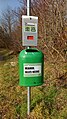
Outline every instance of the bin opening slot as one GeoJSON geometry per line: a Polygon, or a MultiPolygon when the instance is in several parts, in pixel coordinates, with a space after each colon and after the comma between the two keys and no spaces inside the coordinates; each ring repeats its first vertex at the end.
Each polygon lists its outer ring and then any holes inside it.
{"type": "Polygon", "coordinates": [[[26,49],[26,52],[38,52],[38,50],[36,49],[26,49]]]}

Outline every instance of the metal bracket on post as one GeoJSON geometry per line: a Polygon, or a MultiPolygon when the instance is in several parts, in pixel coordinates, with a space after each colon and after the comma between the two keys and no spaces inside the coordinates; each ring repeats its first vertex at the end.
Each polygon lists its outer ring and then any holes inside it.
{"type": "MultiPolygon", "coordinates": [[[[27,97],[27,110],[28,108],[27,112],[28,116],[30,115],[30,110],[31,98],[31,87],[28,87],[27,90],[28,90],[27,94],[28,92],[27,97]]],[[[27,16],[30,16],[31,8],[31,0],[27,0],[27,16]]],[[[29,47],[28,46],[28,48],[29,48],[29,47]]]]}

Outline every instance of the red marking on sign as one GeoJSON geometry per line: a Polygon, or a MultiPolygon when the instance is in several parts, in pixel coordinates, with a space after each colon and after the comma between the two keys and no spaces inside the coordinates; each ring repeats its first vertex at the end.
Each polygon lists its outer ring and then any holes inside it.
{"type": "Polygon", "coordinates": [[[34,40],[34,36],[27,36],[27,39],[30,40],[34,40]]]}

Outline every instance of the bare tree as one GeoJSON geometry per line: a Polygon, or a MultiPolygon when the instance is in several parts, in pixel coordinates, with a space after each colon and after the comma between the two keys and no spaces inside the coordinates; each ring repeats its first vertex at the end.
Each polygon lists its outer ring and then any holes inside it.
{"type": "Polygon", "coordinates": [[[15,13],[14,10],[13,10],[9,7],[5,10],[6,11],[2,13],[2,18],[1,22],[2,20],[1,25],[4,32],[2,36],[1,34],[1,41],[4,42],[5,46],[6,44],[6,48],[8,48],[14,51],[14,52],[18,52],[21,46],[20,43],[19,38],[20,40],[19,36],[18,23],[18,18],[15,13]]]}
{"type": "Polygon", "coordinates": [[[11,36],[11,35],[13,28],[14,25],[16,21],[15,15],[13,14],[13,10],[8,6],[9,7],[5,10],[6,11],[2,13],[2,23],[1,23],[4,30],[6,30],[6,32],[8,32],[10,36],[11,36]]]}

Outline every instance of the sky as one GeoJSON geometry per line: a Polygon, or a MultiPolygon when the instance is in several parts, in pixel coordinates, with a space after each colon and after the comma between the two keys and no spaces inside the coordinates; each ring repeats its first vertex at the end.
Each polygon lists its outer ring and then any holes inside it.
{"type": "Polygon", "coordinates": [[[0,0],[0,17],[2,12],[3,11],[7,9],[7,6],[9,6],[13,9],[19,7],[20,5],[19,1],[17,0],[0,0]]]}

